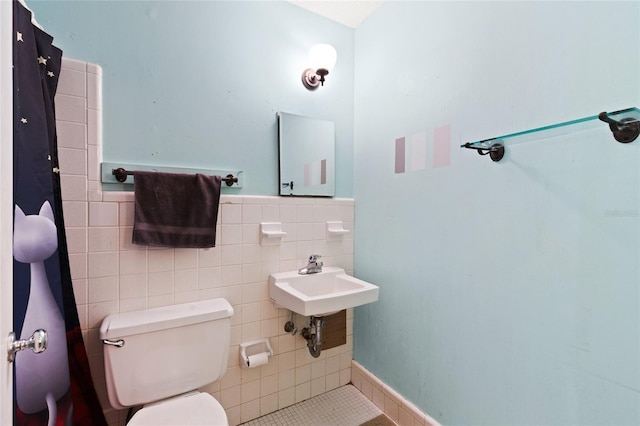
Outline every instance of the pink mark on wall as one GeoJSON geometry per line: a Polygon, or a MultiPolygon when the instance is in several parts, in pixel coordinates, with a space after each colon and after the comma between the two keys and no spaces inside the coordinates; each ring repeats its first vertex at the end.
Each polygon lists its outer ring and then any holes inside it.
{"type": "Polygon", "coordinates": [[[405,173],[405,139],[406,138],[402,137],[395,140],[395,173],[398,174],[405,173]]]}
{"type": "Polygon", "coordinates": [[[420,132],[413,135],[411,139],[411,158],[412,170],[422,170],[426,169],[427,145],[427,139],[426,132],[420,132]]]}
{"type": "Polygon", "coordinates": [[[311,178],[310,176],[311,172],[310,171],[310,167],[309,163],[305,163],[304,166],[304,184],[303,184],[305,187],[310,186],[311,182],[311,178]]]}
{"type": "Polygon", "coordinates": [[[313,161],[311,164],[311,184],[312,186],[319,185],[320,183],[320,162],[318,161],[313,161]]]}
{"type": "Polygon", "coordinates": [[[433,168],[445,167],[449,167],[451,163],[451,125],[446,125],[434,129],[433,154],[433,168]]]}

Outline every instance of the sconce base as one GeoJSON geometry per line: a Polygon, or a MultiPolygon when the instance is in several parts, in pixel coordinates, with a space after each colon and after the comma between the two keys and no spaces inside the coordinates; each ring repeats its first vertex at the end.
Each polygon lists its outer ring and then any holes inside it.
{"type": "Polygon", "coordinates": [[[313,69],[309,68],[302,72],[302,82],[305,87],[309,90],[316,90],[320,85],[320,81],[317,77],[316,73],[313,69]]]}

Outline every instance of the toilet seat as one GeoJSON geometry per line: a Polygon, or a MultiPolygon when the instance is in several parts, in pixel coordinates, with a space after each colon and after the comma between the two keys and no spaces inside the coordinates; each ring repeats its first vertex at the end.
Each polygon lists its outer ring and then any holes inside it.
{"type": "Polygon", "coordinates": [[[201,392],[178,396],[160,402],[145,406],[136,413],[127,424],[127,426],[193,426],[197,425],[204,426],[228,426],[228,422],[225,411],[218,401],[207,393],[201,392]]]}

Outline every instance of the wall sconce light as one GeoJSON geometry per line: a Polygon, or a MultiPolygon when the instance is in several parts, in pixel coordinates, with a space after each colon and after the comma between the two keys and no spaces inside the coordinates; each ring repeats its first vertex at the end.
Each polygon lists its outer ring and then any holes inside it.
{"type": "Polygon", "coordinates": [[[337,58],[337,53],[334,47],[328,44],[318,44],[310,49],[308,57],[311,68],[305,70],[302,75],[302,84],[309,90],[315,90],[320,85],[324,85],[325,77],[335,65],[337,58]]]}

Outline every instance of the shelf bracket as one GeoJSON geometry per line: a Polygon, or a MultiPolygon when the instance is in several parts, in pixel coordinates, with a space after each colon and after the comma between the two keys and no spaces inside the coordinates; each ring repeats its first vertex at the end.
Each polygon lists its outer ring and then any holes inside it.
{"type": "Polygon", "coordinates": [[[628,117],[624,118],[620,121],[615,120],[608,116],[607,112],[602,112],[597,116],[602,121],[608,123],[615,139],[621,143],[629,143],[634,141],[640,134],[640,122],[632,117],[628,117]]]}
{"type": "Polygon", "coordinates": [[[478,147],[469,142],[467,142],[462,146],[469,149],[476,149],[479,155],[489,155],[491,159],[495,162],[500,161],[503,157],[505,152],[505,148],[503,144],[499,143],[493,143],[489,148],[483,147],[478,147]]]}

